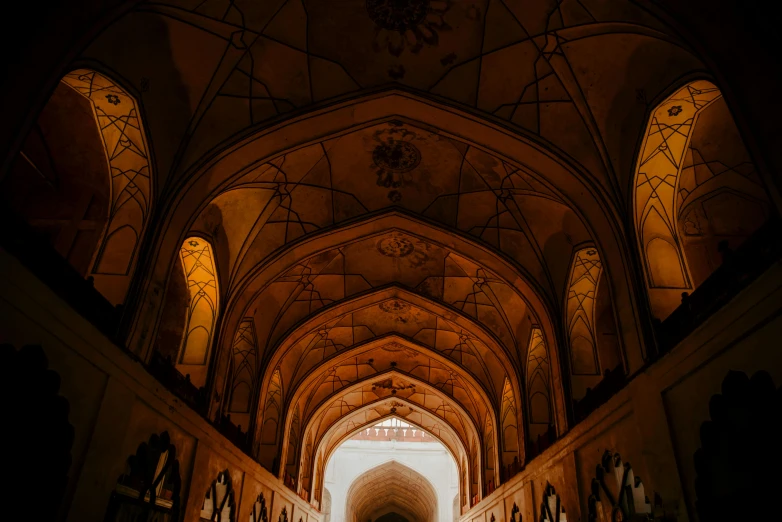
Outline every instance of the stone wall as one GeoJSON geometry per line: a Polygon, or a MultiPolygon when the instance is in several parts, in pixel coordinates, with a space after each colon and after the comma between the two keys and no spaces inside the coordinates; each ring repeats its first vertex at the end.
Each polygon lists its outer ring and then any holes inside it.
{"type": "MultiPolygon", "coordinates": [[[[588,521],[588,501],[596,468],[605,452],[620,453],[623,463],[630,463],[636,477],[640,477],[647,497],[653,506],[657,495],[662,503],[657,512],[679,522],[697,520],[694,454],[700,447],[700,427],[709,417],[709,402],[712,396],[720,393],[722,382],[730,370],[743,371],[749,376],[760,370],[768,371],[777,386],[782,385],[782,351],[778,350],[782,328],[782,265],[776,264],[663,358],[636,375],[627,386],[527,465],[525,469],[463,514],[461,522],[511,522],[514,502],[524,522],[540,520],[544,491],[548,483],[553,485],[571,522],[588,521]]],[[[753,448],[737,447],[736,451],[751,454],[753,448]]]]}
{"type": "Polygon", "coordinates": [[[254,501],[262,492],[266,501],[270,522],[277,522],[281,511],[285,507],[289,522],[320,522],[320,513],[290,490],[256,462],[229,442],[208,423],[163,387],[139,364],[126,355],[90,324],[69,307],[4,251],[0,253],[0,343],[9,343],[18,348],[27,345],[42,345],[51,369],[61,376],[60,394],[68,400],[70,408],[69,419],[75,431],[69,479],[60,519],[72,522],[103,522],[109,498],[120,475],[125,472],[127,458],[152,435],[167,431],[176,449],[182,481],[180,496],[185,522],[198,522],[206,493],[219,472],[227,470],[231,477],[236,505],[234,520],[248,522],[254,501]]]}

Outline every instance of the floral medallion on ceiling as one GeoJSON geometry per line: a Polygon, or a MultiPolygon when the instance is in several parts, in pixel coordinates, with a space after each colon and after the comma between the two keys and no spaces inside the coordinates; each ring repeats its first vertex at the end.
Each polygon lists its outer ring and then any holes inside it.
{"type": "MultiPolygon", "coordinates": [[[[156,84],[144,94],[145,105],[180,108],[158,123],[156,114],[150,115],[150,128],[172,135],[162,140],[172,146],[155,149],[160,171],[188,168],[220,143],[235,139],[246,129],[322,102],[383,86],[400,85],[473,110],[528,133],[539,135],[582,165],[607,186],[612,168],[623,168],[626,131],[639,125],[647,112],[646,102],[681,76],[702,67],[653,16],[628,0],[575,0],[530,2],[522,0],[342,0],[337,4],[321,0],[234,0],[159,0],[146,2],[93,43],[82,58],[104,62],[132,81],[150,73],[178,78],[178,85],[156,84]],[[610,114],[625,114],[634,120],[618,130],[610,126],[610,114]],[[197,60],[186,59],[192,49],[199,55],[197,60]]],[[[416,156],[409,145],[402,144],[386,152],[410,159],[416,156]]],[[[392,189],[391,199],[401,196],[392,189]]]]}
{"type": "Polygon", "coordinates": [[[367,12],[376,25],[374,50],[379,51],[384,48],[391,54],[398,57],[408,47],[412,53],[419,53],[424,45],[436,46],[439,41],[438,31],[451,30],[450,26],[445,22],[444,17],[450,6],[450,1],[410,0],[366,0],[366,6],[367,12]]]}

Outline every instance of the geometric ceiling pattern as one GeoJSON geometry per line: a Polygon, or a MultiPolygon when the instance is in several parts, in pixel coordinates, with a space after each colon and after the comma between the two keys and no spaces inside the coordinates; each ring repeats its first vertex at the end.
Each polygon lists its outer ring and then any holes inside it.
{"type": "Polygon", "coordinates": [[[166,173],[175,162],[181,170],[194,163],[206,151],[246,130],[319,103],[375,88],[395,85],[447,100],[505,124],[524,134],[541,137],[583,165],[601,185],[613,190],[625,186],[611,177],[629,158],[620,158],[621,135],[606,122],[607,111],[629,109],[640,122],[645,111],[636,98],[645,101],[685,72],[700,65],[675,38],[671,30],[644,9],[628,0],[540,2],[513,0],[373,2],[344,0],[337,5],[316,0],[277,0],[265,2],[210,0],[159,0],[143,3],[85,51],[88,57],[114,65],[122,75],[148,79],[148,97],[176,103],[175,117],[161,124],[174,148],[160,158],[166,173]],[[627,98],[617,97],[619,84],[633,81],[627,98]],[[631,80],[623,72],[628,65],[638,69],[631,80]],[[168,69],[176,81],[157,81],[168,69]]]}
{"type": "MultiPolygon", "coordinates": [[[[551,300],[557,300],[565,283],[569,259],[561,259],[560,250],[590,239],[586,229],[566,203],[541,179],[527,170],[455,139],[442,136],[433,129],[424,129],[399,122],[391,122],[372,126],[290,152],[240,173],[201,213],[194,226],[210,233],[226,231],[225,276],[233,287],[244,284],[255,267],[274,251],[304,236],[336,224],[390,208],[405,210],[485,242],[509,257],[525,270],[540,292],[551,300]]],[[[417,258],[427,255],[419,250],[417,258]]]]}
{"type": "MultiPolygon", "coordinates": [[[[652,102],[701,65],[669,27],[630,0],[340,0],[159,0],[142,2],[119,18],[86,48],[81,59],[104,65],[139,93],[139,106],[150,141],[150,201],[160,202],[156,227],[133,313],[130,348],[147,358],[163,316],[186,305],[165,292],[183,239],[206,244],[211,258],[209,290],[191,287],[191,301],[208,295],[212,313],[198,351],[210,418],[234,417],[248,431],[252,456],[319,506],[327,460],[343,440],[384,420],[396,417],[440,440],[457,461],[463,506],[499,484],[505,470],[525,465],[531,443],[569,430],[563,367],[599,383],[601,372],[597,282],[606,280],[606,315],[618,317],[621,348],[639,369],[644,350],[635,302],[637,278],[627,270],[626,219],[643,188],[636,184],[634,160],[652,102]]],[[[355,516],[376,519],[378,498],[412,521],[430,521],[437,511],[404,497],[404,491],[428,491],[413,473],[393,463],[367,474],[351,491],[355,516]]],[[[665,202],[649,192],[640,207],[672,205],[690,194],[666,189],[665,202]]],[[[686,157],[694,174],[706,160],[679,147],[675,167],[686,157]]],[[[685,188],[695,190],[701,178],[690,178],[685,188]]]]}

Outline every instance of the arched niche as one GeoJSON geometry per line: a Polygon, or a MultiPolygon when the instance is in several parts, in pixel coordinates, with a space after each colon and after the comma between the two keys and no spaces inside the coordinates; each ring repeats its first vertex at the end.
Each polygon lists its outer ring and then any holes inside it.
{"type": "MultiPolygon", "coordinates": [[[[165,328],[159,330],[156,344],[154,366],[167,365],[176,369],[196,389],[204,388],[207,381],[214,339],[217,333],[217,323],[220,310],[220,290],[213,246],[206,238],[191,235],[182,242],[178,258],[173,264],[167,292],[164,296],[165,312],[161,320],[165,328]]],[[[238,344],[234,350],[244,350],[243,338],[240,334],[238,344]]],[[[240,376],[246,377],[246,373],[240,373],[244,368],[237,359],[240,376]]]]}
{"type": "Polygon", "coordinates": [[[123,303],[135,270],[142,239],[146,230],[153,197],[153,185],[149,157],[149,148],[138,102],[133,95],[106,74],[93,70],[79,69],[66,74],[61,80],[25,141],[10,172],[0,182],[0,190],[8,206],[19,215],[83,276],[93,278],[95,286],[114,306],[123,303]]]}
{"type": "Polygon", "coordinates": [[[708,80],[695,80],[679,88],[652,110],[638,157],[634,187],[634,220],[638,245],[653,315],[658,319],[665,319],[680,303],[682,293],[694,291],[722,262],[722,252],[737,247],[769,218],[772,212],[770,199],[763,181],[757,172],[719,89],[708,80]]]}

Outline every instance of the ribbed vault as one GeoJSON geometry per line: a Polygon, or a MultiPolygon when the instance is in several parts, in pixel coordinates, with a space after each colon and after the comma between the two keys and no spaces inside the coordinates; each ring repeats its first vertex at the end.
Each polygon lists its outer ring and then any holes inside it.
{"type": "MultiPolygon", "coordinates": [[[[632,0],[502,0],[393,2],[300,0],[159,0],[138,2],[98,35],[78,59],[102,69],[69,73],[62,80],[89,100],[107,152],[107,165],[90,165],[90,179],[106,169],[110,180],[93,209],[109,216],[101,221],[74,215],[60,221],[104,229],[87,242],[99,251],[73,260],[83,274],[116,284],[107,297],[123,306],[122,342],[163,375],[190,374],[179,383],[212,421],[234,424],[230,431],[264,466],[318,504],[326,461],[340,442],[375,421],[396,416],[433,434],[451,451],[460,470],[462,506],[478,499],[570,427],[567,423],[599,402],[594,391],[612,375],[611,387],[644,367],[652,325],[644,302],[647,285],[659,318],[678,305],[682,290],[693,290],[717,262],[704,252],[727,237],[736,244],[767,216],[763,191],[744,148],[739,136],[717,87],[703,78],[703,65],[670,27],[632,0]],[[735,227],[730,212],[748,215],[735,227]]],[[[391,464],[356,490],[356,518],[373,520],[392,511],[414,522],[430,522],[429,504],[405,508],[405,496],[391,487],[386,512],[369,509],[379,484],[418,479],[391,464]]],[[[70,165],[63,173],[78,177],[81,170],[70,165]]],[[[47,210],[28,218],[52,219],[47,210]]]]}
{"type": "Polygon", "coordinates": [[[437,413],[421,407],[419,403],[403,397],[390,397],[374,401],[362,407],[357,408],[342,417],[330,426],[317,444],[309,436],[305,441],[300,464],[299,483],[302,493],[311,494],[316,503],[320,501],[323,487],[323,479],[328,461],[341,444],[357,433],[388,419],[395,418],[417,427],[427,432],[443,444],[455,460],[458,472],[462,478],[462,486],[473,495],[479,494],[482,476],[480,451],[474,430],[467,425],[466,429],[474,434],[470,442],[466,444],[456,427],[450,424],[446,417],[455,411],[437,413]]]}
{"type": "MultiPolygon", "coordinates": [[[[280,263],[290,269],[310,251],[314,254],[355,240],[363,232],[352,224],[361,218],[367,229],[392,228],[378,212],[410,217],[399,226],[444,246],[457,242],[456,253],[473,261],[499,255],[509,275],[494,271],[520,290],[549,337],[554,335],[546,315],[558,315],[571,257],[561,253],[593,239],[605,258],[606,274],[621,276],[611,282],[614,299],[620,303],[620,329],[630,346],[638,346],[636,311],[628,297],[633,288],[623,277],[625,247],[614,224],[612,206],[586,183],[584,176],[543,148],[492,125],[410,96],[393,93],[378,97],[361,98],[303,120],[292,119],[283,127],[269,130],[234,145],[193,173],[166,215],[167,231],[158,246],[158,255],[169,261],[171,248],[182,240],[176,231],[184,227],[220,238],[219,270],[230,294],[228,331],[241,319],[237,317],[260,289],[282,273],[280,263]],[[374,151],[389,145],[393,147],[416,147],[419,155],[431,147],[434,162],[414,161],[411,168],[384,164],[374,151]],[[359,148],[334,158],[327,154],[353,132],[362,132],[365,125],[387,133],[386,137],[365,136],[359,148]],[[338,141],[315,145],[313,130],[320,128],[338,141]],[[458,242],[478,241],[480,253],[470,254],[458,242]],[[420,141],[406,141],[405,133],[420,134],[420,141]],[[401,113],[420,119],[408,125],[401,113]],[[369,118],[365,123],[356,121],[356,115],[369,118]],[[477,144],[489,142],[495,150],[477,144]],[[389,187],[381,180],[390,175],[389,187]],[[401,119],[379,124],[395,116],[401,119]],[[284,142],[289,148],[273,148],[284,142]],[[323,230],[319,240],[311,236],[323,230]],[[434,126],[419,120],[436,122],[434,126]]],[[[165,280],[166,262],[153,265],[165,280]]],[[[640,353],[633,353],[632,365],[640,361],[640,353]]]]}
{"type": "Polygon", "coordinates": [[[176,71],[180,84],[154,88],[143,99],[153,107],[179,107],[162,122],[157,113],[149,115],[161,185],[171,187],[139,287],[129,346],[149,360],[172,305],[162,298],[185,238],[201,237],[212,247],[220,307],[204,370],[209,418],[231,418],[248,431],[252,454],[264,465],[319,502],[324,464],[341,439],[375,420],[396,414],[438,436],[457,458],[466,503],[499,484],[503,469],[518,469],[531,452],[568,429],[568,403],[602,381],[603,370],[637,371],[645,360],[639,316],[639,282],[633,271],[624,213],[632,199],[632,163],[650,101],[701,65],[665,25],[630,1],[530,2],[427,2],[417,19],[402,8],[384,17],[365,0],[345,0],[337,10],[328,3],[306,0],[279,0],[256,5],[152,1],[120,19],[85,52],[85,58],[113,65],[121,76],[145,63],[157,72],[176,71]],[[198,48],[200,65],[192,69],[163,54],[124,53],[141,33],[152,48],[198,48]],[[334,47],[333,30],[345,35],[346,47],[334,47]]]}
{"type": "Polygon", "coordinates": [[[375,520],[389,513],[398,513],[412,522],[435,522],[437,515],[437,496],[433,487],[426,478],[415,471],[395,461],[391,461],[368,471],[355,480],[348,491],[346,502],[346,520],[355,521],[375,520]]]}
{"type": "MultiPolygon", "coordinates": [[[[284,472],[302,478],[301,485],[306,491],[312,487],[309,477],[313,475],[318,452],[327,456],[338,441],[326,434],[350,431],[355,420],[348,420],[348,414],[375,403],[385,403],[384,399],[406,400],[414,410],[425,412],[440,424],[449,425],[462,449],[452,449],[453,454],[470,454],[477,467],[470,473],[477,479],[481,475],[487,483],[495,479],[489,470],[496,470],[499,460],[497,448],[517,448],[524,444],[519,440],[497,440],[498,413],[506,383],[513,382],[509,394],[520,397],[518,382],[509,377],[517,374],[517,369],[507,350],[489,328],[467,315],[400,286],[396,285],[363,293],[322,309],[287,332],[285,339],[268,361],[269,367],[277,369],[265,376],[258,413],[263,422],[257,426],[258,454],[262,463],[273,468],[274,457],[283,453],[284,472]],[[277,381],[287,383],[280,392],[287,411],[285,418],[275,416],[269,400],[277,401],[277,381]],[[490,458],[481,453],[480,444],[491,446],[490,458]],[[299,452],[298,458],[292,458],[291,452],[299,452]],[[481,465],[489,472],[479,472],[481,465]]],[[[514,402],[513,418],[522,418],[521,402],[514,402]]],[[[523,430],[512,432],[516,438],[523,430]]],[[[432,431],[431,421],[425,429],[432,431]]]]}

